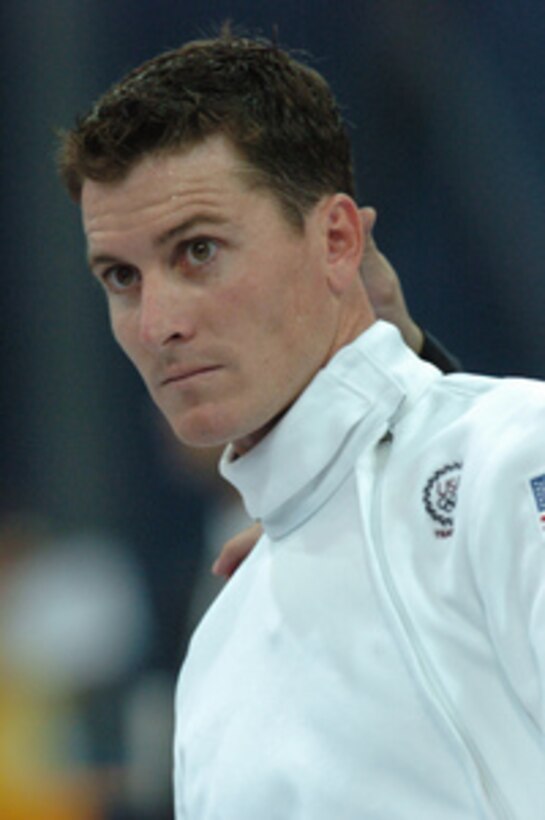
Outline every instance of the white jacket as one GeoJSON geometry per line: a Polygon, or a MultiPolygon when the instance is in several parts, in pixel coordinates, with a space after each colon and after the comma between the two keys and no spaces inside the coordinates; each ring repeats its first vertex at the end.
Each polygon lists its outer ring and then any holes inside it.
{"type": "Polygon", "coordinates": [[[177,820],[539,820],[545,816],[545,385],[525,380],[499,380],[462,375],[445,376],[410,353],[393,328],[379,321],[351,345],[342,349],[315,379],[272,432],[243,458],[232,460],[229,448],[222,459],[221,472],[241,491],[250,516],[261,519],[266,534],[208,612],[195,635],[178,683],[175,747],[175,785],[177,820]]]}

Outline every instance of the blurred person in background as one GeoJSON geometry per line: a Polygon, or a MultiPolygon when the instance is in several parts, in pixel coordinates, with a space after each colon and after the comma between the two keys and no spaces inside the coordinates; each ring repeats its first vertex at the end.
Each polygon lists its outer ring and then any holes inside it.
{"type": "Polygon", "coordinates": [[[7,516],[0,524],[0,779],[0,817],[4,820],[95,820],[127,816],[117,813],[128,806],[132,759],[124,724],[129,717],[124,702],[130,695],[129,680],[137,675],[148,650],[150,634],[150,615],[140,576],[127,551],[110,539],[82,533],[60,539],[28,513],[7,516]]]}

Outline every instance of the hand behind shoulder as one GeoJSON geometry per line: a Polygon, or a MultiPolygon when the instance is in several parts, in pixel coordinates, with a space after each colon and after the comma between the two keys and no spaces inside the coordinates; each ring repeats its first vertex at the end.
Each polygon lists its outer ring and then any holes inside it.
{"type": "Polygon", "coordinates": [[[236,535],[224,544],[218,557],[212,567],[212,574],[229,579],[251,551],[263,533],[260,523],[256,523],[236,535]]]}
{"type": "Polygon", "coordinates": [[[378,249],[373,236],[373,230],[376,224],[377,214],[373,208],[366,207],[359,210],[366,241],[365,250],[361,265],[361,275],[376,316],[397,326],[402,334],[405,341],[415,352],[419,353],[423,347],[424,338],[421,330],[409,314],[398,275],[388,260],[378,249]]]}

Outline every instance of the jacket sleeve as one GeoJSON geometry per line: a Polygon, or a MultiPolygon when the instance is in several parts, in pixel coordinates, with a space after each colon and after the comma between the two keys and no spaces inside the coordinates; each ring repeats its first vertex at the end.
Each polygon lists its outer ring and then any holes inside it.
{"type": "Polygon", "coordinates": [[[424,341],[423,346],[420,352],[420,357],[434,365],[445,373],[460,372],[462,368],[460,361],[456,358],[430,333],[422,328],[424,336],[424,341]]]}
{"type": "Polygon", "coordinates": [[[470,556],[490,635],[500,663],[516,696],[531,719],[545,736],[545,386],[538,385],[527,395],[524,388],[504,391],[505,402],[499,404],[465,469],[471,494],[470,556]]]}

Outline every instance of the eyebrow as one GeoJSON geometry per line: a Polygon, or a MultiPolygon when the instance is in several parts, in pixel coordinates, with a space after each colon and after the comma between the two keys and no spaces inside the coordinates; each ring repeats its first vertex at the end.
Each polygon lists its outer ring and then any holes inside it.
{"type": "MultiPolygon", "coordinates": [[[[174,239],[184,235],[192,230],[198,225],[203,224],[203,226],[207,224],[218,225],[227,223],[229,221],[224,217],[199,214],[169,229],[157,237],[153,241],[153,246],[159,248],[164,246],[174,239]]],[[[109,254],[94,254],[87,257],[88,266],[92,269],[98,265],[113,264],[121,263],[124,260],[109,254]]]]}
{"type": "Polygon", "coordinates": [[[166,231],[155,239],[153,243],[154,247],[161,247],[169,243],[171,240],[191,231],[198,225],[203,224],[203,225],[210,224],[215,225],[226,224],[228,220],[225,217],[199,214],[166,231]]]}

